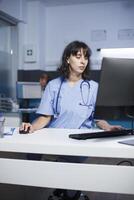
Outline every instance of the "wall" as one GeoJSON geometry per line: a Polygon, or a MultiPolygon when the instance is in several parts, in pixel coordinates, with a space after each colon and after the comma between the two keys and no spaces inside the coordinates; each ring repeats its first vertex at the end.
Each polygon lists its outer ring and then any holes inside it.
{"type": "Polygon", "coordinates": [[[91,48],[93,52],[92,59],[94,63],[94,67],[96,67],[95,65],[97,61],[98,53],[96,49],[104,47],[134,47],[134,39],[128,40],[118,40],[118,31],[121,29],[134,29],[134,3],[129,1],[124,1],[122,2],[111,2],[95,3],[67,6],[47,7],[46,12],[46,22],[45,26],[46,28],[45,47],[46,51],[45,52],[46,61],[45,66],[50,69],[54,69],[56,65],[59,61],[61,54],[65,45],[71,41],[76,40],[82,40],[86,42],[91,48]],[[106,38],[102,39],[98,37],[98,39],[94,40],[91,35],[93,30],[106,30],[106,38]]]}
{"type": "Polygon", "coordinates": [[[73,5],[46,7],[43,1],[35,0],[36,1],[18,0],[0,0],[0,9],[2,8],[10,14],[19,18],[23,18],[23,22],[18,23],[19,58],[19,62],[18,69],[28,69],[55,70],[60,61],[61,55],[65,45],[74,40],[83,40],[91,47],[92,51],[92,62],[94,70],[100,66],[99,56],[99,52],[95,51],[99,48],[106,47],[134,47],[134,37],[130,39],[119,39],[118,35],[120,30],[125,29],[132,29],[134,32],[134,2],[130,0],[96,3],[73,5]],[[25,61],[24,50],[31,45],[35,48],[35,57],[34,61],[29,62],[25,61]]]}
{"type": "Polygon", "coordinates": [[[0,0],[0,10],[1,10],[6,13],[19,20],[25,20],[25,16],[24,14],[26,2],[26,0],[0,0]]]}
{"type": "Polygon", "coordinates": [[[27,16],[26,23],[22,24],[21,22],[19,25],[19,29],[20,47],[19,69],[44,69],[45,61],[45,37],[45,31],[46,25],[45,27],[46,22],[45,11],[45,7],[43,3],[39,1],[31,1],[27,2],[27,16]],[[30,48],[34,48],[33,49],[35,52],[35,58],[32,59],[28,61],[27,57],[24,54],[25,51],[30,48]]]}

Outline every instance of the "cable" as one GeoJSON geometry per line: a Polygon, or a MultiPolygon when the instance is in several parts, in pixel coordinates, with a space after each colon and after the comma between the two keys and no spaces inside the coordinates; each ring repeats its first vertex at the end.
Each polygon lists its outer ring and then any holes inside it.
{"type": "Polygon", "coordinates": [[[132,134],[134,134],[134,116],[127,113],[126,112],[126,116],[130,119],[131,119],[131,124],[132,134]]]}
{"type": "Polygon", "coordinates": [[[132,162],[132,161],[127,160],[123,160],[119,162],[118,161],[117,165],[121,165],[122,164],[127,163],[131,166],[134,166],[132,162]]]}

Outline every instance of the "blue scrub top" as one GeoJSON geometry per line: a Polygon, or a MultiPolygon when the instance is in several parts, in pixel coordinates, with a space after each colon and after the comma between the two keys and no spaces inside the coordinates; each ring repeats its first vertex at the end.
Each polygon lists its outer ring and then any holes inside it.
{"type": "Polygon", "coordinates": [[[89,84],[81,79],[74,86],[70,86],[68,80],[64,80],[61,86],[61,78],[59,77],[49,82],[46,87],[43,95],[41,101],[39,108],[38,107],[37,113],[43,115],[53,115],[52,119],[50,123],[47,127],[56,128],[71,128],[75,129],[84,128],[91,128],[93,123],[93,116],[95,105],[98,87],[98,84],[94,81],[89,81],[89,84]],[[59,96],[57,99],[59,88],[60,90],[59,96]],[[57,103],[57,107],[58,115],[56,112],[56,105],[57,103]],[[90,89],[89,87],[90,84],[90,89]]]}

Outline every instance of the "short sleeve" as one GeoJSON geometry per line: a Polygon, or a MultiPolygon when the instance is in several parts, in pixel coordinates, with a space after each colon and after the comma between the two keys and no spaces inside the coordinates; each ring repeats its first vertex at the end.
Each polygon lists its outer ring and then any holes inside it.
{"type": "Polygon", "coordinates": [[[54,115],[53,106],[53,97],[50,85],[50,83],[48,83],[43,94],[39,107],[37,111],[37,114],[48,115],[54,115]]]}

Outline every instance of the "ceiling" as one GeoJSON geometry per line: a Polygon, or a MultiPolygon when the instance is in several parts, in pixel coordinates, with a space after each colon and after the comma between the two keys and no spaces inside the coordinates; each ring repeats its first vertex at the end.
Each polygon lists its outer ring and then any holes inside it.
{"type": "MultiPolygon", "coordinates": [[[[66,5],[80,4],[93,3],[108,2],[117,1],[115,2],[120,1],[127,1],[125,0],[38,0],[42,2],[47,6],[51,6],[66,5]]],[[[36,0],[27,0],[30,1],[38,1],[36,0]]],[[[132,0],[126,0],[129,1],[134,1],[132,0]]]]}

